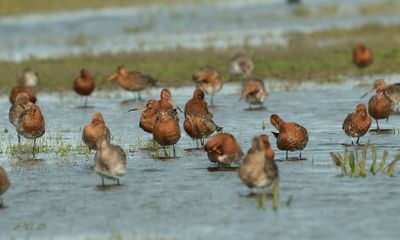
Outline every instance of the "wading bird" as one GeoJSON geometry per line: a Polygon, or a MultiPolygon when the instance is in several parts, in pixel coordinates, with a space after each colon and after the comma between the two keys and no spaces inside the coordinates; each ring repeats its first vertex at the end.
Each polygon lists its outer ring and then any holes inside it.
{"type": "Polygon", "coordinates": [[[31,88],[37,87],[39,83],[39,78],[40,80],[38,73],[33,70],[29,68],[24,68],[20,73],[17,79],[19,84],[19,85],[31,88]]]}
{"type": "Polygon", "coordinates": [[[253,138],[251,148],[249,149],[247,154],[240,166],[238,173],[240,178],[245,185],[250,189],[255,188],[265,188],[269,186],[274,182],[279,180],[279,175],[278,168],[273,158],[266,156],[265,152],[265,143],[261,136],[253,138]]]}
{"type": "Polygon", "coordinates": [[[172,145],[173,149],[173,155],[175,158],[176,154],[175,145],[179,140],[181,136],[180,131],[179,121],[176,114],[173,110],[160,110],[157,114],[156,122],[154,126],[153,133],[153,138],[157,143],[163,147],[165,156],[169,155],[167,154],[165,146],[169,146],[172,145]]]}
{"type": "MultiPolygon", "coordinates": [[[[29,96],[24,92],[21,93],[17,95],[15,103],[11,106],[11,107],[9,111],[9,120],[12,125],[17,128],[18,126],[19,120],[21,115],[33,105],[31,104],[34,104],[29,101],[29,96]]],[[[18,141],[18,145],[20,145],[20,136],[18,132],[17,131],[18,141]]]]}
{"type": "Polygon", "coordinates": [[[386,96],[388,96],[391,100],[394,108],[395,106],[397,110],[398,110],[400,102],[400,83],[398,83],[387,85],[385,81],[382,79],[380,79],[375,81],[373,87],[360,98],[362,98],[366,96],[369,93],[375,90],[381,90],[385,92],[386,96]]]}
{"type": "Polygon", "coordinates": [[[117,180],[117,185],[121,184],[120,183],[119,179],[126,174],[126,167],[127,163],[126,154],[125,152],[120,146],[109,143],[106,138],[102,137],[97,143],[97,151],[95,157],[95,161],[94,170],[101,176],[102,180],[102,184],[104,187],[104,178],[110,179],[117,180]]]}
{"type": "MultiPolygon", "coordinates": [[[[356,144],[359,144],[359,139],[367,133],[371,125],[372,120],[371,119],[367,112],[366,106],[363,104],[358,104],[355,112],[351,113],[345,118],[343,123],[342,128],[345,131],[346,135],[353,138],[357,138],[356,144]]],[[[352,144],[353,146],[353,142],[352,140],[352,144]]]]}
{"type": "Polygon", "coordinates": [[[95,84],[88,70],[86,69],[82,69],[80,72],[80,77],[79,77],[76,79],[75,79],[73,88],[76,93],[80,95],[85,97],[85,101],[84,105],[85,107],[87,106],[88,96],[91,95],[91,94],[95,88],[95,84]]]}
{"type": "Polygon", "coordinates": [[[35,157],[36,145],[36,139],[42,137],[45,132],[45,121],[40,108],[37,104],[33,104],[20,116],[17,129],[18,134],[23,136],[28,139],[33,139],[34,141],[33,150],[33,154],[35,157]]]}
{"type": "Polygon", "coordinates": [[[371,50],[368,49],[363,43],[359,43],[356,47],[353,52],[353,62],[359,69],[364,68],[370,65],[372,62],[373,57],[372,56],[371,50]]]}
{"type": "Polygon", "coordinates": [[[35,93],[31,88],[20,85],[13,88],[12,89],[9,96],[9,100],[11,104],[14,104],[18,95],[19,94],[23,92],[27,94],[30,102],[35,103],[36,103],[37,99],[36,100],[36,95],[35,93]]]}
{"type": "Polygon", "coordinates": [[[272,132],[277,139],[276,141],[278,149],[286,151],[286,159],[288,159],[288,151],[300,151],[299,158],[301,158],[301,152],[306,146],[308,142],[308,134],[306,129],[298,124],[294,122],[286,122],[277,115],[273,113],[270,117],[270,123],[280,132],[272,132]]]}
{"type": "Polygon", "coordinates": [[[116,79],[119,85],[124,89],[138,94],[138,100],[142,100],[140,93],[142,91],[148,88],[148,87],[152,87],[156,85],[156,79],[149,75],[145,75],[137,71],[129,71],[123,66],[119,66],[117,69],[116,73],[113,74],[108,77],[108,81],[112,81],[116,79]]]}
{"type": "Polygon", "coordinates": [[[388,96],[386,96],[385,91],[379,90],[377,90],[375,95],[370,98],[368,105],[368,112],[371,117],[375,119],[377,126],[377,130],[380,130],[378,122],[379,119],[385,119],[389,120],[389,117],[392,111],[392,102],[388,96]]]}
{"type": "Polygon", "coordinates": [[[240,162],[244,154],[240,146],[233,135],[228,133],[219,133],[214,136],[205,144],[204,149],[207,153],[209,160],[218,164],[218,166],[223,165],[229,165],[235,162],[240,162]]]}
{"type": "Polygon", "coordinates": [[[10,186],[11,184],[6,172],[3,167],[0,166],[0,207],[2,206],[3,202],[2,198],[1,197],[7,190],[10,186]]]}
{"type": "Polygon", "coordinates": [[[252,60],[249,56],[242,53],[236,53],[229,61],[228,66],[228,70],[231,76],[234,77],[247,77],[251,76],[254,66],[254,64],[252,60]]]}
{"type": "Polygon", "coordinates": [[[244,98],[249,105],[249,109],[252,109],[252,105],[259,105],[261,106],[263,104],[267,94],[264,83],[262,80],[258,79],[249,79],[243,84],[242,89],[242,94],[241,99],[244,98]]]}
{"type": "Polygon", "coordinates": [[[82,134],[82,139],[83,141],[90,150],[97,150],[97,146],[100,140],[101,141],[104,139],[108,144],[110,141],[110,132],[106,125],[102,114],[100,113],[94,113],[94,114],[90,123],[84,127],[82,134]]]}
{"type": "Polygon", "coordinates": [[[222,82],[223,80],[221,75],[214,69],[209,67],[205,67],[200,69],[193,74],[192,78],[195,83],[196,81],[196,87],[202,89],[206,94],[211,95],[210,105],[211,104],[213,104],[213,98],[215,93],[221,90],[222,86],[222,82]]]}

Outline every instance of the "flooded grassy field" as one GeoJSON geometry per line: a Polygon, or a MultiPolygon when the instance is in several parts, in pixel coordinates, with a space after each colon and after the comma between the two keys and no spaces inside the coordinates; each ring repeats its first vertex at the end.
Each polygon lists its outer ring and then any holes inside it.
{"type": "MultiPolygon", "coordinates": [[[[245,197],[250,192],[242,183],[235,172],[210,172],[206,169],[213,165],[208,161],[206,153],[200,150],[187,151],[196,145],[182,129],[182,136],[177,145],[177,158],[163,161],[154,158],[154,152],[142,149],[151,136],[138,128],[139,113],[127,113],[129,109],[141,103],[123,102],[133,96],[120,90],[96,92],[89,102],[92,108],[80,108],[84,101],[71,92],[60,95],[56,93],[39,93],[38,97],[46,122],[46,132],[39,144],[41,150],[33,161],[30,154],[15,152],[16,134],[8,120],[9,101],[5,95],[0,98],[2,119],[0,127],[1,152],[0,163],[8,172],[13,185],[3,197],[5,206],[0,212],[0,231],[2,239],[263,239],[397,239],[399,235],[398,225],[400,189],[397,170],[393,178],[382,174],[363,178],[340,177],[340,171],[332,162],[329,152],[344,152],[344,144],[351,142],[341,129],[343,120],[359,102],[367,103],[369,97],[360,100],[360,96],[367,91],[366,84],[381,76],[373,76],[360,79],[348,79],[342,84],[323,84],[305,83],[288,91],[280,80],[266,81],[270,95],[265,102],[266,109],[250,111],[244,102],[238,102],[240,94],[240,84],[226,84],[214,99],[216,106],[211,108],[216,123],[224,127],[225,131],[235,135],[244,151],[248,150],[252,137],[263,132],[270,134],[273,129],[269,122],[269,115],[277,112],[284,120],[297,122],[308,129],[310,138],[304,153],[305,161],[284,162],[285,153],[276,149],[276,144],[272,140],[280,173],[279,209],[273,212],[271,199],[267,200],[265,209],[258,209],[257,199],[245,197]],[[94,112],[102,112],[112,135],[112,142],[121,145],[128,154],[127,175],[121,179],[122,186],[101,188],[101,178],[91,169],[94,153],[89,153],[82,147],[81,134],[83,126],[89,122],[94,112]],[[267,127],[262,130],[263,120],[267,127]]],[[[384,150],[389,151],[388,163],[399,153],[398,140],[399,116],[390,116],[389,122],[380,122],[381,127],[390,130],[383,133],[370,132],[361,139],[362,144],[369,141],[377,146],[379,158],[384,150]]],[[[193,92],[193,87],[172,88],[173,97],[182,108],[193,92]]],[[[151,99],[158,98],[160,89],[153,89],[147,93],[146,98],[151,99]]],[[[399,75],[383,76],[388,82],[398,82],[399,75]]],[[[290,153],[289,157],[296,157],[298,153],[290,153]]],[[[374,122],[371,129],[376,127],[374,122]]]]}

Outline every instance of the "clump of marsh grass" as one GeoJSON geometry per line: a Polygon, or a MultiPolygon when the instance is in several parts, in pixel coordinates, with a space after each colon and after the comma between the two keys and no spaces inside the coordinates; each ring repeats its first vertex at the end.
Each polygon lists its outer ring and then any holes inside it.
{"type": "Polygon", "coordinates": [[[369,168],[369,172],[375,175],[378,173],[386,173],[389,177],[393,176],[397,163],[400,159],[400,154],[396,155],[394,159],[390,164],[386,166],[386,161],[388,157],[388,152],[385,150],[382,155],[380,162],[378,162],[377,151],[376,146],[372,144],[367,144],[363,146],[361,154],[361,159],[359,159],[358,153],[358,149],[348,151],[346,147],[343,157],[338,153],[331,152],[330,154],[332,159],[336,166],[340,168],[343,176],[358,177],[366,177],[367,175],[366,169],[367,169],[366,163],[367,161],[367,152],[370,148],[370,155],[372,162],[369,168]]]}

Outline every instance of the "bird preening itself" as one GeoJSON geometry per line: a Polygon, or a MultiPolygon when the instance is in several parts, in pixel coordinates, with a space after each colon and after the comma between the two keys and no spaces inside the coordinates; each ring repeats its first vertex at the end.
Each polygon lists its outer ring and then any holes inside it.
{"type": "Polygon", "coordinates": [[[120,183],[120,178],[125,175],[126,171],[127,159],[125,151],[118,145],[110,144],[104,136],[97,141],[97,151],[95,156],[95,160],[94,169],[102,178],[102,184],[104,187],[104,178],[115,180],[117,180],[117,185],[121,184],[120,183]]]}
{"type": "Polygon", "coordinates": [[[137,98],[140,102],[142,99],[140,93],[142,91],[150,87],[152,87],[156,85],[156,79],[149,75],[145,75],[140,72],[136,71],[129,71],[123,66],[119,66],[117,69],[116,73],[113,74],[108,77],[108,81],[112,81],[116,79],[119,85],[124,89],[138,95],[137,98]]]}
{"type": "MultiPolygon", "coordinates": [[[[19,93],[14,104],[10,107],[9,114],[9,120],[12,125],[16,128],[17,128],[19,123],[20,117],[23,114],[34,104],[29,101],[29,96],[24,92],[20,92],[22,93],[19,93]]],[[[20,136],[18,132],[17,131],[18,141],[18,146],[20,146],[20,136]]]]}
{"type": "MultiPolygon", "coordinates": [[[[359,144],[359,139],[367,133],[371,125],[372,121],[371,117],[368,115],[366,107],[364,104],[358,104],[355,112],[351,113],[345,118],[343,123],[342,128],[345,132],[346,135],[352,138],[357,138],[356,143],[357,144],[359,144]]],[[[353,146],[353,142],[352,140],[352,144],[353,146]]]]}
{"type": "Polygon", "coordinates": [[[252,109],[252,105],[258,105],[262,106],[267,95],[267,93],[264,82],[259,79],[255,79],[251,78],[253,79],[249,79],[243,84],[242,89],[242,94],[240,99],[244,98],[247,103],[249,104],[249,109],[251,110],[252,109]]]}
{"type": "Polygon", "coordinates": [[[0,166],[0,208],[2,207],[3,203],[3,201],[1,197],[7,190],[10,186],[11,185],[10,181],[6,172],[2,166],[0,166]]]}
{"type": "Polygon", "coordinates": [[[176,111],[172,110],[167,110],[161,109],[157,114],[156,120],[153,131],[153,138],[158,144],[162,146],[164,151],[165,157],[169,156],[168,155],[166,150],[166,146],[172,146],[173,150],[173,157],[176,157],[176,152],[175,145],[179,140],[181,136],[180,130],[179,121],[176,115],[176,111]]]}
{"type": "Polygon", "coordinates": [[[194,140],[195,140],[197,144],[197,148],[199,148],[198,140],[200,140],[201,145],[204,146],[204,138],[208,137],[217,131],[222,131],[222,127],[217,126],[212,119],[213,115],[208,110],[207,104],[204,100],[204,93],[202,89],[198,88],[194,92],[192,98],[186,103],[184,112],[185,114],[184,129],[189,136],[194,140]]]}
{"type": "Polygon", "coordinates": [[[44,135],[45,131],[45,121],[40,108],[37,104],[33,104],[21,114],[18,123],[17,130],[18,134],[28,139],[32,139],[34,140],[33,149],[33,156],[35,156],[36,146],[36,139],[39,138],[44,135]]]}
{"type": "Polygon", "coordinates": [[[273,156],[271,156],[270,145],[268,141],[268,136],[263,135],[253,138],[251,146],[239,168],[238,174],[243,183],[250,189],[257,188],[265,188],[269,186],[274,182],[279,180],[279,173],[278,168],[274,160],[273,156]]]}
{"type": "Polygon", "coordinates": [[[110,131],[106,125],[105,122],[103,115],[100,113],[94,113],[94,114],[90,123],[84,127],[82,134],[82,139],[83,141],[90,150],[97,150],[97,146],[99,145],[99,142],[105,140],[108,144],[110,141],[110,131]]]}
{"type": "Polygon", "coordinates": [[[306,146],[308,142],[308,134],[307,129],[294,122],[286,122],[277,115],[273,113],[270,117],[270,122],[279,132],[272,132],[276,138],[277,147],[281,150],[286,151],[286,158],[288,161],[288,151],[300,151],[299,158],[301,160],[301,152],[306,146]]]}
{"type": "Polygon", "coordinates": [[[386,119],[388,121],[390,115],[392,111],[392,104],[393,104],[389,97],[385,94],[385,91],[381,90],[377,90],[375,95],[371,97],[368,103],[368,112],[371,117],[375,119],[377,126],[377,130],[380,130],[378,120],[382,119],[386,119]]]}
{"type": "Polygon", "coordinates": [[[218,133],[210,139],[207,142],[204,147],[205,152],[207,152],[208,157],[210,161],[218,164],[218,166],[222,166],[231,165],[232,163],[239,162],[242,160],[244,154],[240,146],[233,135],[229,133],[218,133]]]}
{"type": "Polygon", "coordinates": [[[254,64],[252,60],[248,55],[241,53],[236,53],[229,61],[228,66],[228,70],[232,78],[233,77],[242,77],[242,78],[251,76],[254,66],[254,64]]]}
{"type": "Polygon", "coordinates": [[[372,63],[372,59],[373,59],[371,50],[366,47],[363,43],[359,43],[356,47],[353,52],[353,62],[359,69],[364,68],[368,66],[372,63]]]}
{"type": "Polygon", "coordinates": [[[200,69],[193,74],[192,78],[198,88],[202,89],[206,94],[211,95],[210,103],[212,106],[213,102],[214,94],[222,89],[222,82],[223,80],[221,75],[214,69],[209,67],[205,67],[200,69]]]}
{"type": "Polygon", "coordinates": [[[80,95],[85,97],[85,101],[84,105],[85,107],[87,106],[88,96],[91,95],[91,94],[95,88],[95,83],[92,78],[89,71],[86,69],[82,69],[80,72],[80,77],[79,77],[76,79],[75,79],[73,88],[76,93],[80,95]]]}

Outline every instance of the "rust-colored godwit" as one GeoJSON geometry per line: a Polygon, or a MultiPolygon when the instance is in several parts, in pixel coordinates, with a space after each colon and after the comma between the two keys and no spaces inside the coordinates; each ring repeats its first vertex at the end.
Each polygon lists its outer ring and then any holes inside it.
{"type": "Polygon", "coordinates": [[[33,103],[36,103],[36,95],[34,91],[31,88],[20,85],[13,88],[12,89],[9,96],[9,100],[11,104],[14,104],[18,95],[19,94],[23,92],[27,94],[29,98],[29,101],[33,103]]]}
{"type": "Polygon", "coordinates": [[[386,96],[388,96],[391,100],[393,104],[392,108],[393,107],[396,107],[398,111],[398,109],[400,104],[400,83],[398,83],[387,85],[385,81],[383,79],[379,79],[375,81],[373,87],[360,98],[362,98],[366,96],[369,93],[375,90],[381,90],[385,92],[386,96]]]}
{"type": "MultiPolygon", "coordinates": [[[[358,104],[355,112],[348,114],[348,115],[344,120],[342,128],[345,132],[347,136],[354,138],[357,138],[356,144],[359,144],[359,139],[367,133],[371,125],[372,120],[371,119],[367,112],[366,106],[363,104],[358,104]]],[[[353,142],[352,140],[352,144],[353,146],[353,142]]]]}
{"type": "Polygon", "coordinates": [[[104,178],[110,179],[117,180],[117,185],[121,184],[120,183],[120,178],[125,175],[126,171],[127,160],[125,151],[121,147],[117,145],[111,144],[108,142],[106,138],[102,137],[97,142],[97,150],[95,158],[94,170],[101,176],[102,180],[102,184],[104,187],[104,178]]]}
{"type": "Polygon", "coordinates": [[[209,160],[218,164],[218,165],[229,165],[232,163],[241,161],[243,156],[244,155],[240,145],[237,142],[235,138],[232,134],[226,133],[219,133],[214,136],[205,144],[204,149],[207,153],[209,160]]]}
{"type": "Polygon", "coordinates": [[[204,138],[208,137],[216,131],[220,131],[223,129],[216,125],[212,119],[213,115],[208,111],[207,103],[204,100],[204,92],[198,87],[194,92],[193,97],[186,103],[185,108],[185,115],[184,128],[186,132],[192,139],[196,141],[197,145],[197,148],[199,148],[198,140],[200,140],[202,146],[204,144],[204,138]]]}
{"type": "Polygon", "coordinates": [[[273,158],[266,157],[264,143],[262,137],[257,137],[253,138],[251,147],[239,168],[239,176],[243,183],[250,189],[255,188],[265,188],[271,185],[275,181],[279,179],[279,173],[278,168],[273,158]]]}
{"type": "Polygon", "coordinates": [[[94,113],[94,114],[90,123],[84,127],[82,134],[82,139],[83,141],[90,150],[97,150],[97,146],[100,140],[105,139],[109,144],[110,140],[110,132],[106,125],[102,114],[100,113],[94,113]]]}
{"type": "Polygon", "coordinates": [[[306,129],[298,124],[294,122],[286,122],[277,115],[273,113],[270,118],[271,124],[280,132],[272,132],[277,139],[277,145],[278,149],[286,151],[286,159],[288,159],[288,151],[300,151],[299,158],[301,158],[301,152],[306,146],[308,142],[308,133],[306,129]]]}
{"type": "Polygon", "coordinates": [[[353,62],[356,66],[360,68],[364,68],[368,66],[372,63],[372,59],[373,59],[371,51],[362,43],[359,43],[353,52],[353,62]]]}
{"type": "MultiPolygon", "coordinates": [[[[32,104],[29,100],[29,96],[24,92],[21,92],[16,98],[16,99],[15,103],[11,106],[9,113],[9,120],[12,125],[17,128],[18,126],[19,120],[21,115],[30,108],[33,103],[32,104]]],[[[20,145],[20,136],[17,132],[18,140],[18,145],[20,145]]]]}
{"type": "Polygon", "coordinates": [[[379,90],[377,90],[375,95],[370,98],[368,105],[368,112],[371,117],[375,119],[377,126],[377,130],[380,130],[378,122],[379,119],[387,119],[387,122],[392,111],[392,102],[388,96],[386,96],[385,91],[379,90]]]}
{"type": "Polygon", "coordinates": [[[95,87],[95,83],[92,78],[88,70],[86,69],[81,69],[80,73],[80,77],[79,77],[76,79],[75,79],[73,88],[76,93],[80,95],[85,97],[85,101],[84,106],[87,106],[88,97],[93,91],[95,87]]]}
{"type": "Polygon", "coordinates": [[[211,104],[213,104],[213,98],[215,93],[221,90],[222,86],[222,82],[223,80],[221,75],[214,69],[209,67],[205,67],[200,69],[194,73],[192,77],[193,81],[195,81],[198,88],[202,89],[206,94],[211,95],[210,105],[211,104]]]}
{"type": "Polygon", "coordinates": [[[243,84],[242,89],[242,94],[241,98],[244,98],[249,105],[249,109],[251,109],[252,105],[262,105],[267,95],[267,92],[263,81],[259,79],[249,79],[243,84]]]}
{"type": "Polygon", "coordinates": [[[272,148],[271,144],[270,144],[268,135],[264,134],[261,134],[260,137],[263,143],[264,147],[264,152],[266,157],[270,159],[274,159],[275,155],[275,153],[273,149],[272,148]]]}
{"type": "Polygon", "coordinates": [[[6,172],[2,166],[0,166],[0,208],[3,204],[3,201],[1,197],[7,190],[10,186],[11,184],[6,172]]]}
{"type": "Polygon", "coordinates": [[[111,81],[117,79],[118,84],[124,89],[138,94],[138,100],[142,100],[141,97],[140,92],[144,90],[149,87],[155,86],[156,82],[156,79],[149,75],[145,75],[137,71],[129,71],[123,66],[119,66],[117,69],[116,73],[113,74],[108,77],[108,81],[111,81]]]}
{"type": "Polygon", "coordinates": [[[33,104],[20,116],[17,129],[18,134],[23,136],[28,139],[32,139],[34,140],[33,151],[33,155],[35,154],[36,148],[36,139],[42,137],[45,132],[45,121],[40,108],[37,104],[33,104]]]}
{"type": "Polygon", "coordinates": [[[251,76],[254,66],[254,64],[252,60],[248,55],[241,53],[236,53],[229,61],[228,66],[228,70],[232,77],[247,77],[251,76]]]}
{"type": "Polygon", "coordinates": [[[24,68],[19,74],[17,79],[19,84],[19,85],[31,88],[37,87],[39,83],[39,78],[40,80],[38,73],[33,70],[29,68],[24,68]]]}
{"type": "Polygon", "coordinates": [[[175,145],[179,140],[181,136],[179,123],[176,114],[171,110],[161,110],[157,114],[156,122],[154,126],[153,133],[153,138],[157,143],[163,147],[165,155],[166,156],[168,155],[165,146],[169,146],[172,145],[173,149],[173,155],[175,158],[176,154],[175,145]]]}

